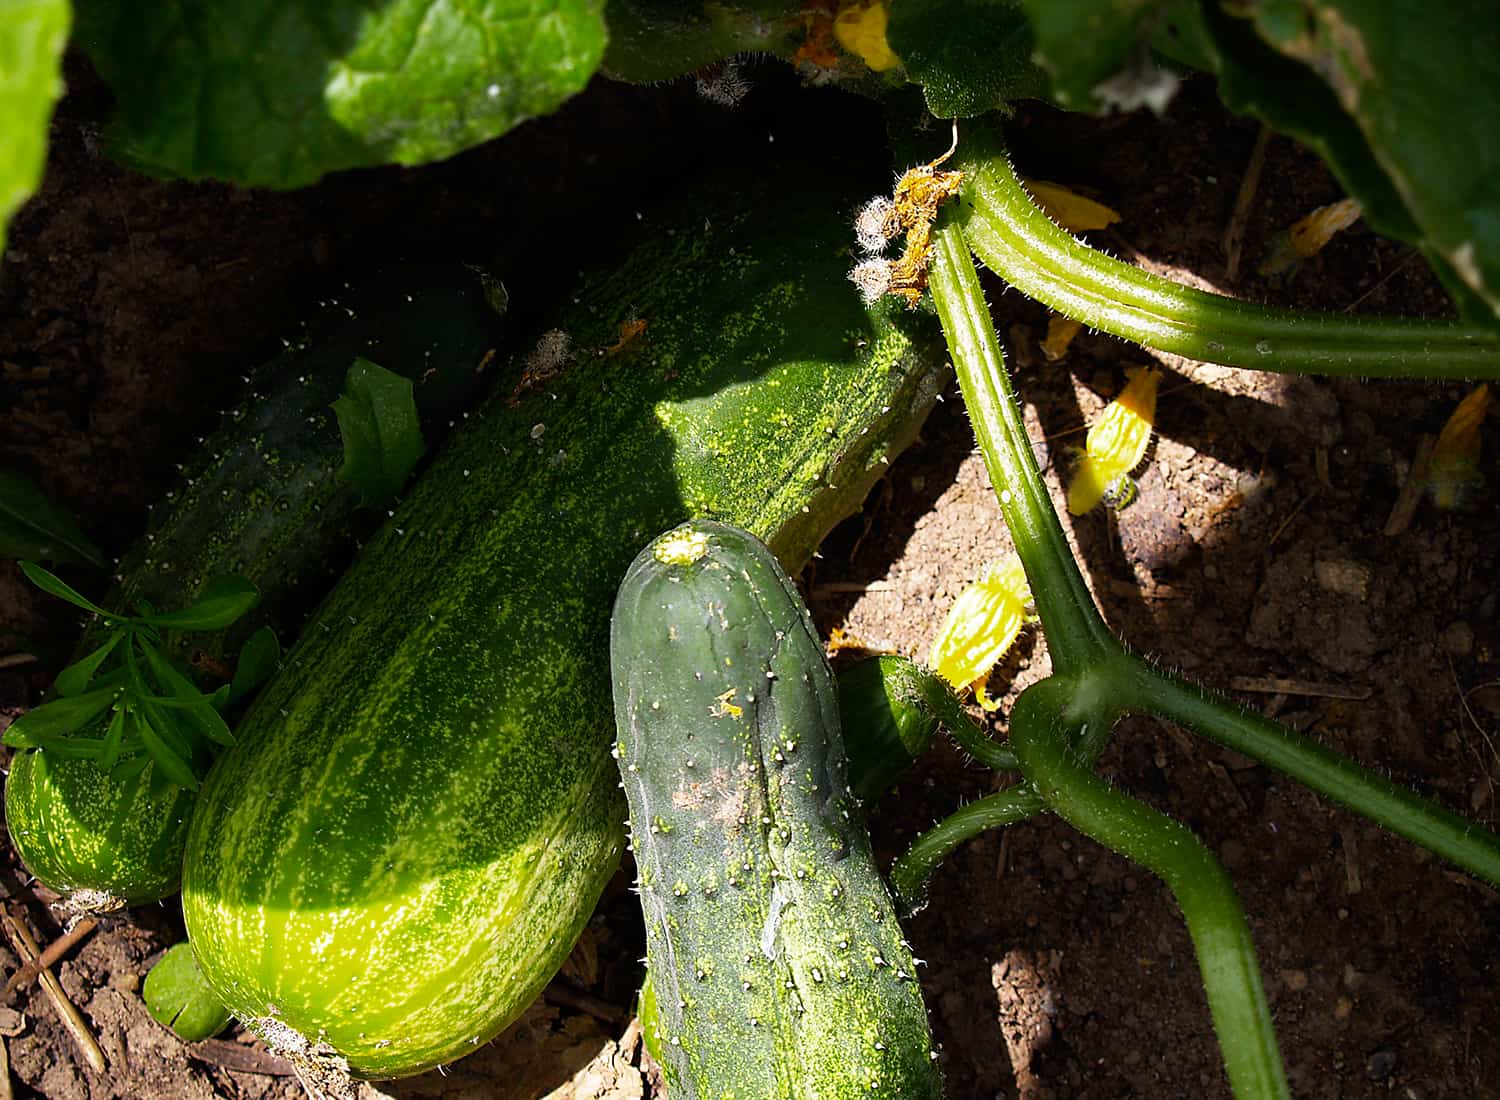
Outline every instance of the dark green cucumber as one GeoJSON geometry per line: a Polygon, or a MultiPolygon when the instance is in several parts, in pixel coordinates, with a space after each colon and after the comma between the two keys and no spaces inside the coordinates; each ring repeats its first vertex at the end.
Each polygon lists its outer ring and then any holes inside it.
{"type": "Polygon", "coordinates": [[[182,891],[187,928],[206,977],[239,1018],[303,1063],[371,1077],[414,1073],[465,1054],[517,1016],[561,964],[620,857],[625,809],[609,755],[608,615],[621,575],[650,534],[696,513],[724,517],[753,529],[794,569],[806,561],[833,523],[857,509],[890,455],[910,441],[948,374],[931,319],[886,306],[867,313],[847,280],[850,210],[886,176],[883,164],[841,191],[826,161],[740,172],[708,188],[617,268],[586,281],[554,325],[572,338],[573,362],[557,376],[508,397],[524,357],[503,367],[507,393],[464,424],[311,620],[206,780],[191,827],[182,891]]]}
{"type": "Polygon", "coordinates": [[[617,759],[627,795],[647,944],[651,999],[646,1010],[673,1097],[808,1100],[861,1097],[938,1097],[940,1089],[913,959],[878,871],[847,777],[837,695],[824,652],[796,589],[763,543],[739,528],[695,519],[657,538],[634,560],[620,588],[610,625],[617,759]]]}
{"type": "MultiPolygon", "coordinates": [[[[412,379],[425,436],[432,445],[475,400],[488,379],[477,370],[494,341],[497,317],[486,301],[480,276],[459,265],[398,265],[324,301],[306,336],[251,377],[252,396],[227,413],[177,487],[155,508],[150,528],[123,560],[102,606],[128,612],[141,600],[163,610],[186,606],[217,573],[245,575],[262,593],[258,607],[222,634],[188,634],[170,638],[170,651],[181,658],[199,648],[218,658],[233,653],[253,629],[268,623],[284,638],[294,635],[307,609],[327,588],[352,553],[354,540],[375,525],[357,513],[358,494],[337,476],[343,458],[340,434],[329,406],[341,391],[346,370],[358,355],[412,379]]],[[[18,854],[37,879],[88,909],[149,902],[176,892],[193,792],[151,783],[148,775],[118,783],[88,762],[29,749],[15,754],[6,788],[6,819],[18,854]]],[[[101,628],[95,623],[86,633],[75,657],[97,645],[101,628]]]]}

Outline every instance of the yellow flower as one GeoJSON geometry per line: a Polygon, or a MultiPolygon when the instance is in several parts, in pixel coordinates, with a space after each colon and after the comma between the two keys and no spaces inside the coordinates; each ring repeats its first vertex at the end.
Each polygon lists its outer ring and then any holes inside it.
{"type": "Polygon", "coordinates": [[[1107,493],[1120,493],[1126,502],[1134,496],[1134,485],[1129,478],[1130,471],[1139,466],[1149,445],[1154,425],[1159,372],[1145,368],[1131,368],[1127,373],[1129,380],[1126,387],[1116,399],[1109,403],[1088,431],[1084,457],[1069,488],[1068,509],[1072,515],[1082,515],[1094,508],[1107,493]]]}
{"type": "Polygon", "coordinates": [[[886,38],[888,16],[887,5],[880,0],[845,0],[840,5],[834,23],[834,35],[841,46],[849,52],[861,58],[872,71],[885,72],[900,66],[900,60],[890,48],[886,38]]]}
{"type": "Polygon", "coordinates": [[[1000,704],[986,697],[984,683],[990,672],[1013,643],[1026,621],[1031,595],[1020,558],[1013,554],[991,564],[981,576],[961,593],[950,610],[932,648],[928,665],[958,691],[973,685],[977,700],[985,710],[996,710],[1000,704]]]}

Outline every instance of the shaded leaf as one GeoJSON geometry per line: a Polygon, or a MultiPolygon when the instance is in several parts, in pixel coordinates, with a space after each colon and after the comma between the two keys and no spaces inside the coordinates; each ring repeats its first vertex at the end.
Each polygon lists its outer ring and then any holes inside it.
{"type": "Polygon", "coordinates": [[[123,630],[116,630],[111,633],[103,645],[63,670],[54,680],[54,688],[61,696],[77,696],[86,689],[100,666],[127,633],[123,630]]]}
{"type": "Polygon", "coordinates": [[[1349,195],[1358,200],[1372,229],[1421,248],[1469,321],[1500,328],[1500,144],[1494,137],[1492,89],[1500,88],[1500,23],[1489,0],[1460,0],[1437,9],[1372,0],[1260,0],[1254,3],[1112,0],[1022,0],[1036,32],[1038,57],[1051,79],[1051,95],[1069,108],[1096,109],[1121,100],[1121,89],[1148,84],[1154,70],[1147,46],[1177,61],[1215,74],[1221,99],[1233,110],[1252,115],[1319,152],[1349,195]]]}
{"type": "Polygon", "coordinates": [[[273,674],[280,657],[280,647],[274,631],[268,626],[262,626],[247,639],[240,652],[229,689],[228,701],[231,705],[251,694],[273,674]]]}
{"type": "Polygon", "coordinates": [[[366,507],[387,503],[400,491],[425,449],[413,395],[413,381],[359,357],[351,366],[345,380],[344,394],[333,403],[343,440],[344,462],[338,475],[357,488],[366,507]]]}
{"type": "Polygon", "coordinates": [[[168,740],[167,728],[161,721],[161,713],[148,705],[132,714],[147,752],[164,777],[177,785],[196,790],[201,784],[187,761],[168,740]]]}
{"type": "Polygon", "coordinates": [[[1005,107],[1009,100],[1040,95],[1046,88],[1045,78],[1032,62],[1033,36],[1025,15],[1015,0],[900,0],[892,5],[886,36],[890,46],[901,59],[910,78],[921,84],[929,110],[938,118],[967,117],[1005,107]]]}
{"type": "Polygon", "coordinates": [[[1469,311],[1474,321],[1500,326],[1500,142],[1495,139],[1494,94],[1500,90],[1500,19],[1491,0],[1455,0],[1442,6],[1440,17],[1424,6],[1364,0],[1270,0],[1251,7],[1256,32],[1274,51],[1300,64],[1325,83],[1364,138],[1421,231],[1415,240],[1430,256],[1451,287],[1456,283],[1488,308],[1469,311]]]}
{"type": "MultiPolygon", "coordinates": [[[[4,251],[6,226],[12,214],[32,193],[40,182],[45,159],[48,127],[54,103],[63,91],[61,60],[71,16],[68,0],[0,0],[0,148],[5,151],[0,157],[0,252],[4,251]]],[[[4,525],[0,523],[0,552],[7,556],[60,560],[36,549],[4,550],[4,525]]],[[[4,508],[6,474],[0,474],[0,513],[4,508]]],[[[93,557],[84,559],[100,565],[96,549],[93,557]]]]}
{"type": "Polygon", "coordinates": [[[106,772],[111,771],[119,761],[123,751],[126,726],[126,709],[118,706],[112,716],[101,745],[98,761],[98,766],[106,772]]]}
{"type": "MultiPolygon", "coordinates": [[[[103,566],[103,558],[100,549],[81,532],[73,515],[66,509],[52,502],[30,478],[14,470],[0,470],[0,557],[103,566]]],[[[4,125],[3,91],[0,91],[0,130],[4,125]]],[[[4,172],[5,157],[0,157],[0,175],[4,172]]],[[[0,78],[4,73],[4,60],[0,56],[0,78]]],[[[0,24],[0,43],[4,39],[5,29],[0,24]]]]}
{"type": "Polygon", "coordinates": [[[108,619],[116,618],[102,608],[88,600],[65,582],[47,570],[29,561],[21,561],[20,567],[25,576],[37,587],[84,610],[92,612],[108,619]]]}
{"type": "Polygon", "coordinates": [[[206,584],[195,601],[189,606],[178,611],[148,614],[143,617],[148,624],[171,629],[205,631],[219,630],[227,627],[256,605],[259,599],[259,592],[253,584],[243,577],[231,574],[215,577],[206,584]]]}
{"type": "Polygon", "coordinates": [[[229,179],[246,184],[280,187],[302,186],[333,170],[385,163],[415,164],[440,159],[504,133],[525,119],[549,113],[584,86],[599,64],[606,39],[601,0],[475,0],[462,4],[409,0],[372,4],[359,0],[201,0],[141,5],[119,0],[78,0],[79,40],[114,93],[119,108],[111,138],[124,157],[158,174],[229,179]]]}
{"type": "Polygon", "coordinates": [[[3,738],[4,744],[17,749],[39,747],[48,739],[71,734],[85,726],[103,712],[118,695],[118,688],[110,687],[71,697],[65,697],[48,702],[27,712],[10,725],[3,738]]]}
{"type": "Polygon", "coordinates": [[[191,726],[210,740],[224,746],[233,745],[234,738],[221,716],[212,706],[210,697],[204,694],[162,654],[152,646],[144,651],[158,681],[171,695],[171,701],[148,699],[150,703],[167,705],[182,710],[185,718],[191,726]]]}

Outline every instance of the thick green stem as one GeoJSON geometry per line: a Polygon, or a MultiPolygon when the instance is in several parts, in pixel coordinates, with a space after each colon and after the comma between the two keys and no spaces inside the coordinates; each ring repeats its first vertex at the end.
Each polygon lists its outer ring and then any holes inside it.
{"type": "Polygon", "coordinates": [[[1197,686],[1169,676],[1138,661],[1135,675],[1118,683],[1120,701],[1133,710],[1150,711],[1179,722],[1207,738],[1278,771],[1492,884],[1500,885],[1500,836],[1329,750],[1307,738],[1197,686]]]}
{"type": "Polygon", "coordinates": [[[1172,891],[1188,925],[1231,1087],[1237,1100],[1281,1100],[1290,1096],[1265,997],[1253,942],[1231,881],[1216,858],[1189,829],[1109,785],[1070,752],[1065,711],[1074,694],[1074,685],[1054,678],[1029,687],[1018,699],[1011,715],[1011,741],[1027,775],[1046,804],[1072,826],[1157,874],[1172,891]]]}
{"type": "Polygon", "coordinates": [[[1048,641],[1056,671],[1074,673],[1120,649],[1098,612],[1074,560],[1043,481],[1009,380],[990,314],[962,231],[951,217],[943,216],[934,234],[930,284],[969,415],[1006,523],[1023,564],[1048,641]]]}
{"type": "Polygon", "coordinates": [[[1202,361],[1272,371],[1385,377],[1500,378],[1500,342],[1488,331],[1447,322],[1338,314],[1306,313],[1258,305],[1183,286],[1114,259],[1083,244],[1057,225],[1033,202],[1009,163],[1001,137],[991,129],[977,124],[969,128],[952,166],[966,173],[958,217],[970,245],[983,262],[1010,284],[1058,312],[1113,335],[1150,347],[1202,361]]]}

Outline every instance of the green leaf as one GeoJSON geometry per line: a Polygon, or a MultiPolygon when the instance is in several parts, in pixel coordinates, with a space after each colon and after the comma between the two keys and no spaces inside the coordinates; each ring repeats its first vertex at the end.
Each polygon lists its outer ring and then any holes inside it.
{"type": "Polygon", "coordinates": [[[137,752],[124,758],[109,771],[110,779],[117,783],[126,783],[140,776],[152,763],[151,757],[147,754],[137,752]]]}
{"type": "Polygon", "coordinates": [[[12,723],[5,733],[3,740],[5,745],[18,749],[41,747],[51,739],[71,734],[84,727],[104,711],[118,695],[118,688],[110,687],[76,696],[57,699],[30,710],[12,723]]]}
{"type": "Polygon", "coordinates": [[[54,688],[61,696],[77,696],[85,690],[100,666],[127,633],[117,629],[110,634],[104,644],[86,656],[63,670],[54,680],[54,688]]]}
{"type": "Polygon", "coordinates": [[[1157,67],[1150,54],[1152,34],[1166,13],[1180,8],[1187,12],[1197,5],[1146,0],[1019,0],[1028,15],[1036,38],[1035,59],[1050,80],[1050,95],[1059,105],[1076,110],[1100,110],[1110,105],[1133,107],[1132,87],[1137,97],[1148,95],[1153,85],[1170,95],[1170,78],[1157,67]]]}
{"type": "Polygon", "coordinates": [[[1216,74],[1220,97],[1233,111],[1252,115],[1319,152],[1347,192],[1361,202],[1369,226],[1421,249],[1470,322],[1500,329],[1500,141],[1496,141],[1492,90],[1500,87],[1500,21],[1490,0],[1456,0],[1437,9],[1382,0],[1259,0],[1253,3],[1117,0],[1022,0],[1035,28],[1039,60],[1052,80],[1052,96],[1068,107],[1095,109],[1149,90],[1153,71],[1147,45],[1172,59],[1216,74]]]}
{"type": "Polygon", "coordinates": [[[252,693],[272,675],[280,658],[280,647],[274,631],[268,626],[262,626],[247,639],[240,652],[229,689],[228,701],[231,705],[252,693]]]}
{"type": "Polygon", "coordinates": [[[154,626],[180,630],[209,631],[225,629],[257,604],[260,593],[248,579],[237,575],[227,574],[215,577],[206,584],[195,601],[190,606],[176,611],[143,615],[144,621],[154,626]]]}
{"type": "Polygon", "coordinates": [[[1250,8],[1260,40],[1322,80],[1358,129],[1419,229],[1412,242],[1424,249],[1459,298],[1484,303],[1473,320],[1500,326],[1500,141],[1495,121],[1495,94],[1500,91],[1500,14],[1491,0],[1454,0],[1437,8],[1379,0],[1267,0],[1250,8]]]}
{"type": "Polygon", "coordinates": [[[922,85],[929,110],[938,118],[969,117],[1006,106],[1008,100],[1038,95],[1046,88],[1045,80],[1031,60],[1033,41],[1031,29],[1015,0],[901,0],[891,6],[887,34],[888,45],[900,57],[910,78],[922,85]]]}
{"type": "MultiPolygon", "coordinates": [[[[68,0],[0,0],[0,148],[5,152],[0,157],[0,254],[4,251],[6,226],[12,214],[34,192],[41,178],[45,160],[48,126],[53,106],[63,90],[61,60],[71,16],[68,0]]],[[[5,552],[5,556],[59,560],[33,549],[5,552]]],[[[4,475],[0,475],[0,512],[4,509],[4,475]]],[[[0,548],[5,543],[0,529],[0,548]]]]}
{"type": "Polygon", "coordinates": [[[21,561],[20,567],[25,576],[37,587],[84,610],[89,611],[110,620],[117,618],[84,597],[70,586],[49,571],[29,561],[21,561]]]}
{"type": "Polygon", "coordinates": [[[190,945],[185,942],[173,946],[150,970],[142,986],[142,997],[152,1017],[185,1041],[194,1042],[211,1037],[224,1029],[232,1015],[214,993],[199,968],[190,945]]]}
{"type": "Polygon", "coordinates": [[[584,86],[598,65],[606,42],[601,0],[474,0],[461,4],[419,0],[187,0],[166,4],[138,4],[120,0],[78,0],[79,40],[116,96],[118,114],[112,139],[126,158],[165,175],[216,177],[275,188],[306,185],[331,170],[386,163],[416,164],[440,159],[504,133],[525,119],[549,113],[584,86]]]}
{"type": "MultiPolygon", "coordinates": [[[[31,479],[14,470],[0,470],[0,557],[33,559],[60,563],[102,566],[104,562],[101,552],[79,529],[76,521],[70,512],[51,501],[31,479]]],[[[0,51],[0,137],[5,126],[3,81],[5,73],[3,51],[0,51]]],[[[3,246],[3,227],[4,211],[0,209],[0,246],[3,246]]],[[[0,177],[5,171],[8,155],[0,157],[0,177]]],[[[4,43],[5,29],[0,22],[0,46],[4,43]]],[[[0,0],[0,21],[3,17],[5,0],[0,0]]]]}
{"type": "Polygon", "coordinates": [[[201,784],[182,753],[168,742],[168,724],[164,722],[162,713],[153,709],[148,704],[132,714],[145,747],[151,758],[165,778],[174,784],[196,790],[201,784]]]}
{"type": "Polygon", "coordinates": [[[170,693],[171,701],[143,700],[152,703],[166,702],[166,705],[182,709],[187,720],[197,731],[212,741],[224,746],[233,745],[234,739],[225,722],[211,704],[210,697],[204,694],[162,654],[154,647],[144,647],[144,653],[160,685],[170,693]]]}
{"type": "Polygon", "coordinates": [[[338,476],[357,487],[365,506],[378,506],[391,500],[400,491],[425,449],[413,395],[413,382],[360,357],[355,360],[346,375],[344,394],[333,403],[343,441],[344,461],[338,476]]]}
{"type": "Polygon", "coordinates": [[[97,762],[100,769],[107,772],[112,770],[120,759],[124,748],[124,738],[126,723],[126,711],[124,707],[116,707],[113,713],[102,742],[97,762]]]}

